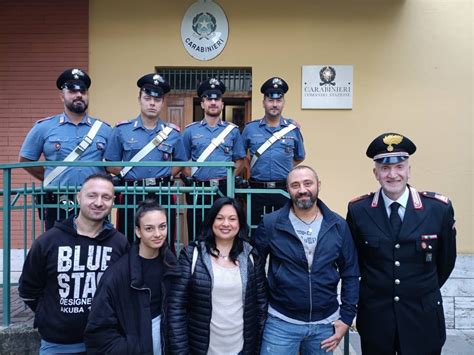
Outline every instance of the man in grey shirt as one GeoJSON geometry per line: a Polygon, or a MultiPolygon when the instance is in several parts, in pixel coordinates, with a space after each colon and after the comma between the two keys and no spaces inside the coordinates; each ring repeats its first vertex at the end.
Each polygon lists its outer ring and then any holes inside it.
{"type": "Polygon", "coordinates": [[[306,354],[329,354],[335,349],[350,326],[355,315],[359,289],[359,272],[355,247],[346,220],[331,210],[318,198],[320,183],[316,172],[308,166],[298,165],[291,170],[287,178],[287,188],[291,198],[285,206],[275,212],[265,215],[255,234],[255,244],[265,259],[270,254],[268,274],[269,296],[269,308],[262,341],[261,354],[306,354]],[[337,285],[342,280],[340,305],[337,296],[337,285]]]}

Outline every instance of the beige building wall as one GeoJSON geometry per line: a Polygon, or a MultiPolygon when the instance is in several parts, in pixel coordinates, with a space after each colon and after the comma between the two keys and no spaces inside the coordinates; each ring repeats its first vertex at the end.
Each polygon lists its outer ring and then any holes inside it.
{"type": "Polygon", "coordinates": [[[301,124],[307,150],[306,163],[316,168],[322,180],[321,198],[340,214],[345,215],[347,203],[352,197],[376,190],[378,185],[371,172],[373,163],[364,156],[367,144],[381,132],[394,131],[407,135],[418,145],[418,151],[412,158],[412,184],[420,190],[436,191],[446,195],[453,201],[458,222],[458,250],[462,253],[474,253],[473,218],[473,100],[472,75],[473,13],[471,0],[347,0],[323,1],[319,0],[283,1],[218,0],[229,20],[229,39],[226,48],[216,59],[206,62],[198,61],[187,54],[180,40],[181,21],[186,9],[195,1],[121,0],[90,1],[90,71],[93,81],[91,93],[91,113],[111,123],[134,117],[138,114],[136,79],[142,75],[153,71],[154,66],[249,66],[253,72],[252,117],[256,119],[262,116],[260,84],[270,76],[279,75],[289,82],[290,90],[286,97],[285,116],[295,118],[301,124]],[[352,110],[301,110],[301,66],[313,64],[354,65],[354,97],[352,110]]]}

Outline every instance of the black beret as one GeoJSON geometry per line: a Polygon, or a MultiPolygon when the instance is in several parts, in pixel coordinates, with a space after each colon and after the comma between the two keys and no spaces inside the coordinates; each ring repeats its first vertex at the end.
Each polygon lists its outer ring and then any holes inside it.
{"type": "Polygon", "coordinates": [[[74,68],[72,69],[68,69],[63,72],[58,78],[56,82],[56,85],[59,90],[66,88],[72,90],[85,90],[89,88],[91,84],[91,80],[87,73],[80,69],[74,68]]]}
{"type": "Polygon", "coordinates": [[[405,160],[416,151],[416,145],[407,137],[397,133],[384,133],[373,140],[368,147],[366,153],[367,156],[377,162],[383,164],[395,164],[405,160]]]}
{"type": "Polygon", "coordinates": [[[217,99],[219,98],[225,93],[226,89],[224,83],[215,78],[211,78],[209,79],[204,81],[200,84],[198,88],[197,93],[199,97],[205,97],[213,99],[217,99]]]}
{"type": "Polygon", "coordinates": [[[287,83],[282,79],[278,77],[272,77],[263,83],[261,87],[261,93],[270,98],[276,99],[281,98],[282,98],[289,88],[287,83]]]}
{"type": "Polygon", "coordinates": [[[167,93],[171,90],[169,83],[160,75],[155,73],[151,73],[143,76],[137,81],[137,86],[149,96],[157,97],[161,97],[167,93]]]}

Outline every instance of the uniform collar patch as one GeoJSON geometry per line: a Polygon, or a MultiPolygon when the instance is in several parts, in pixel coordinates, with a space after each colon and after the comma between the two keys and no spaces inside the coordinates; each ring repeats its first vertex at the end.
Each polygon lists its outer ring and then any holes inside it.
{"type": "Polygon", "coordinates": [[[378,206],[378,202],[381,189],[377,190],[374,194],[374,196],[372,200],[371,206],[372,208],[376,208],[378,206]]]}
{"type": "Polygon", "coordinates": [[[409,186],[413,202],[414,209],[418,210],[423,209],[423,205],[419,194],[417,190],[413,187],[409,186]]]}
{"type": "MultiPolygon", "coordinates": [[[[418,192],[414,187],[410,186],[407,187],[409,187],[412,198],[413,204],[414,209],[417,210],[423,209],[423,205],[420,196],[418,192]]],[[[378,205],[379,196],[381,192],[381,187],[380,189],[376,191],[372,200],[371,207],[375,209],[378,205]]]]}

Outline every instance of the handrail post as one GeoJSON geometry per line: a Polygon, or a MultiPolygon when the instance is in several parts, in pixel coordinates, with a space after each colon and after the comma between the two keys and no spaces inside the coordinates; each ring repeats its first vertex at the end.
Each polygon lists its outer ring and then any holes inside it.
{"type": "Polygon", "coordinates": [[[227,196],[230,197],[234,198],[235,196],[235,169],[233,166],[225,168],[227,169],[227,196]]]}
{"type": "Polygon", "coordinates": [[[349,330],[348,330],[344,337],[344,355],[349,355],[350,345],[349,339],[350,335],[349,334],[349,330]]]}
{"type": "Polygon", "coordinates": [[[10,322],[10,253],[11,255],[10,246],[10,229],[11,211],[10,206],[11,184],[11,169],[9,168],[3,170],[3,189],[4,193],[3,198],[3,326],[9,326],[10,322]]]}

